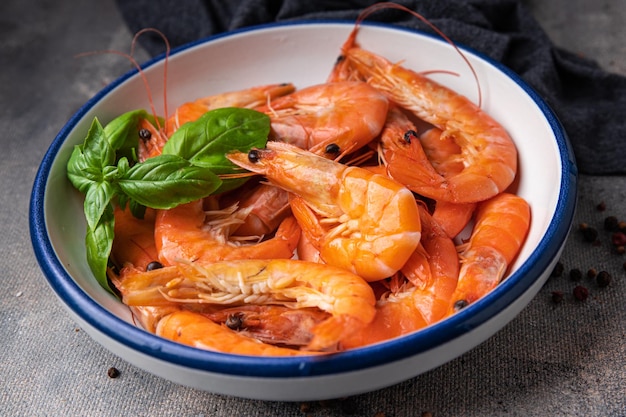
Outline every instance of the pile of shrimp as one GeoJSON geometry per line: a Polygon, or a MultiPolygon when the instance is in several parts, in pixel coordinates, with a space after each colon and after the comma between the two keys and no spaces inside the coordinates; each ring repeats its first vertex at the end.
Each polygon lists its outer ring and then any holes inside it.
{"type": "Polygon", "coordinates": [[[469,99],[410,69],[359,47],[356,41],[358,22],[326,82],[300,89],[289,83],[259,86],[200,99],[181,105],[160,130],[146,121],[139,127],[151,130],[150,138],[139,142],[141,160],[157,155],[169,136],[184,124],[218,107],[248,107],[269,115],[272,129],[266,148],[226,154],[250,179],[242,188],[166,210],[148,210],[143,220],[133,217],[128,210],[117,209],[110,279],[142,328],[166,338],[203,349],[239,354],[283,356],[327,354],[388,340],[423,328],[451,316],[491,291],[504,277],[523,244],[530,225],[530,207],[524,199],[507,190],[517,175],[517,148],[503,127],[469,99]]]}

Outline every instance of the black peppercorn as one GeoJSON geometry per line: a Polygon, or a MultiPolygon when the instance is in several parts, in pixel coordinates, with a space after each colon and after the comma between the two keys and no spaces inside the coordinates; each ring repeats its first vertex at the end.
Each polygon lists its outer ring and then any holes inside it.
{"type": "Polygon", "coordinates": [[[572,269],[571,269],[569,273],[570,279],[577,281],[581,279],[582,277],[582,273],[580,269],[576,268],[572,269]]]}
{"type": "Polygon", "coordinates": [[[552,277],[559,277],[563,274],[564,270],[564,266],[562,262],[559,261],[555,266],[552,271],[551,274],[552,277]]]}
{"type": "Polygon", "coordinates": [[[113,378],[111,379],[116,378],[120,375],[120,371],[116,368],[114,367],[112,367],[108,369],[107,373],[108,377],[113,378]]]}
{"type": "Polygon", "coordinates": [[[608,231],[614,231],[618,229],[618,225],[619,223],[617,217],[613,216],[609,216],[605,218],[604,223],[604,229],[608,231]]]}
{"type": "Polygon", "coordinates": [[[600,271],[597,276],[596,278],[596,282],[599,287],[607,287],[610,283],[611,279],[611,275],[606,271],[600,271]]]}
{"type": "Polygon", "coordinates": [[[589,226],[582,228],[583,237],[585,241],[590,242],[594,242],[597,240],[598,234],[598,230],[593,227],[589,226]]]}

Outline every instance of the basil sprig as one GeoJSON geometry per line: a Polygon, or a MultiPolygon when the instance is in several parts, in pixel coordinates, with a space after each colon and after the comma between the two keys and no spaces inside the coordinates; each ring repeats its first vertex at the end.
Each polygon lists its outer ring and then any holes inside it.
{"type": "Polygon", "coordinates": [[[85,195],[84,212],[87,224],[86,243],[87,261],[99,284],[112,293],[107,277],[107,268],[114,237],[114,202],[125,208],[126,203],[137,217],[142,217],[146,207],[158,209],[167,209],[208,196],[214,193],[233,189],[244,183],[245,179],[220,179],[219,175],[234,173],[237,168],[224,155],[230,151],[235,150],[246,152],[255,147],[265,147],[271,125],[268,116],[252,110],[236,108],[224,108],[208,112],[194,122],[186,123],[170,137],[161,154],[137,163],[138,132],[140,120],[145,119],[154,124],[156,120],[143,110],[137,110],[126,113],[109,122],[104,128],[95,117],[83,144],[75,146],[67,164],[67,174],[72,185],[85,195]]]}

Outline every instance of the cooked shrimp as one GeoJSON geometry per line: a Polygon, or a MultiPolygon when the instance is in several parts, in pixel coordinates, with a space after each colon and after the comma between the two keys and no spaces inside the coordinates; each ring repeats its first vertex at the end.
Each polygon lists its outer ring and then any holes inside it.
{"type": "Polygon", "coordinates": [[[244,211],[238,211],[235,206],[228,209],[204,211],[202,199],[193,202],[181,205],[169,210],[159,210],[156,217],[155,226],[155,238],[160,262],[165,265],[170,265],[185,261],[208,263],[226,259],[283,258],[291,258],[296,247],[300,234],[300,229],[295,219],[291,216],[284,219],[280,224],[274,236],[266,240],[247,242],[241,239],[237,240],[231,239],[232,229],[236,228],[248,214],[244,211]]]}
{"type": "Polygon", "coordinates": [[[342,340],[342,347],[351,348],[370,344],[394,338],[423,328],[438,321],[447,313],[451,297],[456,287],[459,270],[458,257],[454,243],[431,217],[425,209],[420,205],[420,216],[422,223],[422,237],[421,242],[411,256],[392,281],[396,281],[389,292],[383,295],[377,302],[375,319],[364,330],[342,340]]]}
{"type": "Polygon", "coordinates": [[[285,306],[275,305],[246,305],[221,309],[205,315],[213,321],[224,325],[230,329],[236,331],[240,334],[274,345],[287,346],[294,348],[305,347],[312,341],[314,327],[330,317],[329,313],[316,308],[303,308],[293,309],[285,306]]]}
{"type": "Polygon", "coordinates": [[[236,332],[214,322],[202,314],[186,310],[179,310],[163,317],[156,326],[155,333],[164,338],[183,344],[206,350],[243,355],[268,356],[285,356],[314,355],[320,353],[276,346],[262,342],[258,340],[236,332]]]}
{"type": "Polygon", "coordinates": [[[257,107],[256,110],[264,112],[270,117],[271,123],[270,139],[289,143],[323,156],[330,156],[333,160],[339,155],[344,155],[360,148],[377,136],[384,124],[388,101],[384,95],[364,82],[336,82],[316,85],[304,88],[274,100],[265,106],[257,107]]]}
{"type": "MultiPolygon", "coordinates": [[[[197,311],[191,311],[179,303],[162,300],[151,305],[133,305],[129,306],[135,320],[146,330],[168,339],[200,348],[238,354],[288,356],[317,353],[279,347],[261,342],[255,338],[240,334],[226,327],[211,321],[207,316],[216,312],[217,308],[203,308],[201,313],[197,311]]],[[[156,269],[150,269],[156,260],[156,250],[153,231],[154,223],[154,213],[149,211],[147,217],[143,219],[136,218],[127,210],[115,209],[116,231],[113,253],[120,268],[118,273],[110,272],[111,281],[123,297],[128,294],[140,277],[152,274],[160,275],[168,273],[177,276],[178,270],[174,267],[161,268],[157,263],[156,269]]],[[[301,324],[303,334],[312,327],[305,317],[318,319],[323,314],[328,314],[321,311],[317,313],[302,314],[301,324]]],[[[266,324],[274,329],[278,326],[269,319],[266,324]]],[[[300,328],[294,328],[292,332],[296,332],[300,328]]]]}
{"type": "Polygon", "coordinates": [[[420,221],[416,202],[411,192],[400,184],[384,176],[375,174],[363,168],[350,167],[316,155],[289,144],[269,141],[266,149],[253,149],[249,153],[233,152],[226,155],[232,162],[253,172],[264,175],[270,182],[291,192],[291,204],[292,210],[307,237],[319,249],[321,258],[328,264],[344,268],[357,274],[370,281],[386,278],[398,271],[416,248],[420,238],[420,221]]]}
{"type": "Polygon", "coordinates": [[[510,193],[501,193],[495,197],[479,204],[476,211],[474,228],[468,243],[460,246],[461,267],[457,287],[451,299],[451,313],[479,299],[495,287],[504,276],[509,266],[518,253],[525,239],[529,229],[531,214],[529,204],[522,198],[510,193]]]}
{"type": "Polygon", "coordinates": [[[168,120],[166,124],[166,136],[169,137],[185,123],[196,120],[208,111],[220,108],[232,107],[247,108],[253,108],[264,105],[268,101],[272,100],[295,91],[295,86],[291,83],[282,83],[264,85],[236,91],[231,91],[201,98],[194,101],[185,103],[176,109],[174,113],[168,120]]]}
{"type": "Polygon", "coordinates": [[[246,304],[269,305],[281,305],[295,309],[315,307],[331,315],[311,328],[312,337],[305,349],[310,350],[335,350],[339,339],[363,328],[373,319],[375,312],[375,299],[372,289],[362,278],[343,269],[303,261],[287,259],[249,260],[225,261],[208,264],[197,263],[176,265],[142,273],[129,274],[120,286],[124,303],[130,306],[144,305],[149,306],[162,305],[166,306],[172,303],[208,305],[242,305],[246,304]]]}
{"type": "Polygon", "coordinates": [[[413,149],[421,146],[417,140],[407,143],[404,150],[390,152],[385,157],[390,175],[417,193],[433,199],[459,203],[468,203],[486,200],[505,190],[514,180],[517,170],[517,152],[514,143],[504,128],[485,112],[465,97],[431,80],[424,75],[390,62],[384,58],[357,47],[347,49],[346,58],[360,73],[367,77],[368,83],[386,94],[390,100],[411,111],[419,118],[441,129],[443,137],[452,137],[461,150],[464,168],[461,172],[447,176],[440,175],[424,155],[423,149],[418,152],[413,149]]]}
{"type": "MultiPolygon", "coordinates": [[[[206,314],[186,309],[175,303],[167,303],[162,305],[150,306],[129,306],[134,316],[145,330],[172,341],[192,346],[200,349],[245,355],[270,356],[282,356],[313,355],[319,353],[276,346],[237,332],[211,320],[206,314]]],[[[124,293],[125,287],[140,271],[129,268],[112,280],[120,292],[124,293]]]]}

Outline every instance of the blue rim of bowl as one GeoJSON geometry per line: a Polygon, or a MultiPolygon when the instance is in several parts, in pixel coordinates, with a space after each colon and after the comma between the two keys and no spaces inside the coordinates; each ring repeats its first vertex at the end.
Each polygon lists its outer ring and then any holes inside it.
{"type": "MultiPolygon", "coordinates": [[[[44,209],[47,178],[57,154],[70,132],[87,111],[122,82],[136,74],[137,70],[131,70],[108,85],[78,110],[57,135],[44,157],[36,176],[31,195],[29,218],[31,240],[37,260],[49,284],[66,306],[101,334],[143,355],[191,369],[234,376],[279,378],[284,377],[306,377],[338,374],[378,366],[426,352],[448,342],[487,322],[529,289],[559,253],[566,239],[573,220],[577,190],[577,170],[573,152],[565,131],[554,113],[538,94],[517,75],[506,67],[474,49],[458,44],[459,48],[487,62],[512,79],[529,95],[544,115],[555,135],[562,163],[562,181],[555,214],[545,234],[527,261],[492,292],[452,317],[413,334],[378,344],[331,355],[294,357],[263,357],[226,354],[197,349],[169,341],[144,331],[111,314],[82,290],[66,271],[56,255],[47,232],[44,209]]],[[[353,26],[353,22],[338,20],[309,20],[292,23],[275,23],[250,27],[209,37],[174,49],[171,53],[175,54],[201,44],[238,34],[281,27],[319,25],[340,25],[353,26]]],[[[406,32],[444,42],[440,37],[419,30],[375,22],[366,22],[362,25],[406,32]]],[[[161,61],[164,54],[147,61],[142,67],[147,68],[161,61]]]]}

